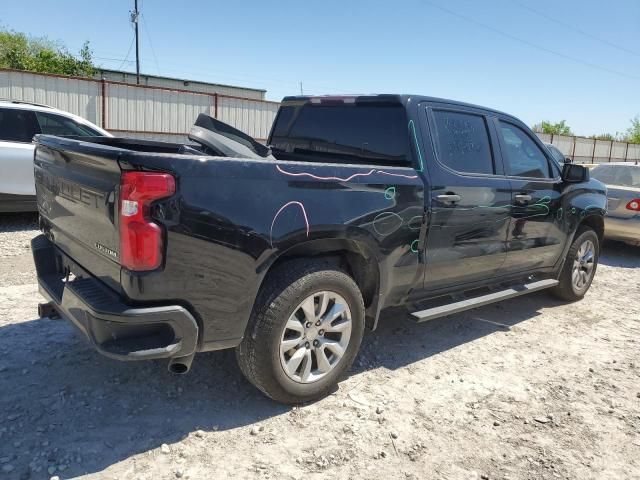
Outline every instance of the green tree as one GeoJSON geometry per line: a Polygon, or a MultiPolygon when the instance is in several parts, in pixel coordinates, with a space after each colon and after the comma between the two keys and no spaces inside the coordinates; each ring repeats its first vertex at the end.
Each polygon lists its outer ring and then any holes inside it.
{"type": "Polygon", "coordinates": [[[631,143],[640,143],[640,116],[635,116],[631,121],[631,127],[627,131],[625,138],[625,140],[631,143]]]}
{"type": "Polygon", "coordinates": [[[570,128],[567,124],[565,120],[561,121],[556,123],[554,123],[547,121],[542,121],[541,123],[534,125],[533,130],[539,133],[572,136],[573,134],[570,128]]]}
{"type": "Polygon", "coordinates": [[[23,33],[4,29],[0,29],[0,68],[5,68],[38,72],[89,77],[94,75],[96,70],[92,60],[92,53],[88,42],[85,42],[77,57],[73,55],[62,45],[44,38],[29,37],[23,33]]]}

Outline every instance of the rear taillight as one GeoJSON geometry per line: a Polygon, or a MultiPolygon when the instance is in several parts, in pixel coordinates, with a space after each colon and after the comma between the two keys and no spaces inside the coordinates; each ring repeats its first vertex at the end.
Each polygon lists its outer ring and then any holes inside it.
{"type": "Polygon", "coordinates": [[[130,270],[141,271],[153,270],[161,266],[163,253],[163,232],[161,227],[150,219],[150,206],[152,202],[170,196],[175,193],[175,178],[168,173],[135,172],[124,172],[121,178],[120,201],[120,258],[122,266],[130,270]]]}
{"type": "Polygon", "coordinates": [[[626,209],[634,211],[640,211],[640,198],[632,200],[626,205],[626,209]]]}

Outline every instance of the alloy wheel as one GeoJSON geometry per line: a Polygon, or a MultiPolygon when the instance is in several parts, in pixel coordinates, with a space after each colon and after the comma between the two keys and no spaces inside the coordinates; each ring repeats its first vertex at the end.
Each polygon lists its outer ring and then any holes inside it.
{"type": "Polygon", "coordinates": [[[280,357],[281,365],[286,375],[291,379],[300,383],[311,383],[320,379],[332,371],[344,356],[351,336],[352,324],[351,312],[347,303],[341,295],[330,291],[320,291],[309,296],[299,304],[284,326],[280,344],[280,357]]]}

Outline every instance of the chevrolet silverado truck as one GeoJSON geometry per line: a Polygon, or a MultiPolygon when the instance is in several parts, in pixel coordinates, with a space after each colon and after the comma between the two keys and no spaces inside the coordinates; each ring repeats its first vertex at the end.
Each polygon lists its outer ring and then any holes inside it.
{"type": "Polygon", "coordinates": [[[356,357],[365,329],[376,329],[381,309],[405,305],[417,323],[547,288],[567,302],[583,298],[595,275],[604,229],[607,189],[582,166],[568,163],[562,169],[529,128],[511,115],[465,103],[413,95],[372,95],[364,96],[285,97],[265,145],[203,113],[190,131],[189,145],[118,138],[65,138],[37,135],[34,163],[41,234],[31,242],[41,293],[49,301],[40,305],[40,315],[64,317],[77,326],[100,353],[117,360],[168,359],[170,372],[187,373],[197,352],[235,348],[241,371],[261,392],[282,403],[314,401],[332,390],[356,357]]]}

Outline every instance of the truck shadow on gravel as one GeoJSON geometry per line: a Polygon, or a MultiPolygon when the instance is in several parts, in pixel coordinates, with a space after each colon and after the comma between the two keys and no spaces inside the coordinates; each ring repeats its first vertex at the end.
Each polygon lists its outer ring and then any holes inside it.
{"type": "MultiPolygon", "coordinates": [[[[200,430],[212,432],[249,426],[265,419],[287,413],[291,408],[271,402],[244,380],[235,362],[233,351],[214,352],[197,355],[191,372],[183,377],[168,374],[166,362],[121,363],[104,358],[90,348],[68,323],[59,320],[37,319],[0,327],[0,388],[2,392],[0,426],[3,455],[14,468],[15,478],[48,478],[50,466],[62,478],[100,472],[111,465],[135,455],[180,441],[200,430]]],[[[353,378],[365,370],[381,368],[397,369],[498,331],[504,331],[521,322],[535,319],[541,308],[562,304],[543,292],[422,324],[413,324],[404,310],[386,311],[377,331],[366,333],[360,356],[349,374],[353,378]]]]}
{"type": "Polygon", "coordinates": [[[29,212],[25,213],[0,213],[0,232],[19,232],[31,230],[38,228],[38,213],[34,212],[29,212]]]}

